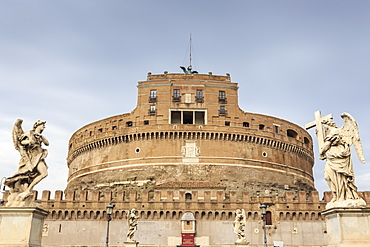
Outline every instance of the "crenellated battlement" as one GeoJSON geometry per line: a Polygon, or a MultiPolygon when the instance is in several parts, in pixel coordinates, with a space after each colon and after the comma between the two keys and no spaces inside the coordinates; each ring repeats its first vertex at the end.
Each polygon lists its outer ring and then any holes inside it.
{"type": "MultiPolygon", "coordinates": [[[[43,191],[40,199],[38,191],[34,191],[34,198],[42,207],[50,212],[48,219],[53,220],[61,219],[64,220],[81,220],[85,219],[94,220],[106,220],[105,208],[110,203],[115,204],[115,212],[112,218],[121,219],[125,219],[129,210],[133,208],[138,209],[141,220],[180,220],[183,213],[189,211],[193,213],[197,220],[234,220],[234,213],[237,208],[244,208],[247,213],[248,220],[260,220],[260,211],[259,207],[261,203],[270,205],[268,209],[272,214],[275,221],[292,221],[296,220],[315,221],[323,221],[324,219],[320,212],[325,209],[326,203],[330,201],[332,196],[330,192],[325,192],[322,201],[319,197],[319,193],[315,191],[308,193],[301,191],[295,194],[292,192],[288,191],[283,195],[270,195],[252,196],[247,192],[243,192],[241,199],[237,199],[236,191],[212,190],[205,190],[189,191],[185,190],[173,191],[174,190],[162,191],[158,190],[152,191],[144,191],[140,193],[136,191],[122,192],[78,191],[71,191],[64,193],[61,191],[55,191],[53,200],[50,191],[43,191]]],[[[370,202],[370,191],[358,193],[369,205],[370,202]]],[[[5,202],[9,194],[8,190],[4,195],[5,202]]]]}
{"type": "MultiPolygon", "coordinates": [[[[191,203],[203,203],[207,202],[212,203],[271,203],[278,204],[291,203],[295,204],[308,203],[328,203],[332,198],[332,193],[329,191],[324,192],[322,200],[320,200],[318,191],[313,191],[309,193],[304,191],[300,191],[296,193],[288,191],[283,195],[264,195],[250,196],[250,192],[242,192],[242,199],[237,199],[237,191],[213,190],[181,190],[177,191],[171,190],[156,190],[152,191],[144,190],[140,192],[133,190],[126,192],[113,192],[91,191],[86,190],[80,191],[68,191],[65,193],[60,190],[55,191],[54,194],[47,190],[42,191],[40,198],[39,192],[35,190],[33,192],[35,200],[40,203],[63,202],[76,202],[80,203],[95,202],[134,203],[156,202],[165,203],[163,202],[170,203],[182,202],[191,203]],[[187,194],[191,194],[191,198],[186,195],[187,194]]],[[[366,203],[370,203],[370,191],[365,191],[363,192],[358,192],[361,198],[365,200],[366,203]]],[[[7,189],[4,194],[4,200],[6,201],[10,193],[7,189]]]]}

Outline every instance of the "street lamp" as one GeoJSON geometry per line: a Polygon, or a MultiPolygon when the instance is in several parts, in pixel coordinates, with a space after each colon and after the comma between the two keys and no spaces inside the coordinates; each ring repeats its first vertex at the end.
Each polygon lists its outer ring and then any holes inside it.
{"type": "Polygon", "coordinates": [[[267,247],[267,243],[266,230],[266,209],[267,207],[263,202],[260,206],[260,208],[262,216],[263,223],[264,239],[264,247],[267,247]]]}
{"type": "Polygon", "coordinates": [[[111,204],[111,203],[106,207],[107,219],[107,227],[106,242],[106,247],[110,246],[109,245],[108,242],[109,244],[109,224],[112,219],[111,216],[113,211],[114,205],[111,204]]]}

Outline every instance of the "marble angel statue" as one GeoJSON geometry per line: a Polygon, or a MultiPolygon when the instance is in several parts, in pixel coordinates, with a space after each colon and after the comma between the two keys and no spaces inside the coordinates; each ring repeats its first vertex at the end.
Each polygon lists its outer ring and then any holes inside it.
{"type": "Polygon", "coordinates": [[[349,113],[344,113],[340,116],[344,119],[344,124],[340,129],[332,119],[328,119],[321,121],[325,131],[322,147],[320,149],[320,159],[326,160],[324,172],[324,177],[329,187],[333,194],[332,200],[327,204],[326,208],[339,207],[361,207],[366,205],[365,201],[359,197],[356,186],[354,182],[354,172],[351,154],[351,146],[353,145],[360,161],[365,164],[365,161],[359,134],[358,126],[354,118],[349,113]]]}
{"type": "Polygon", "coordinates": [[[247,242],[244,230],[244,228],[246,225],[246,217],[245,210],[243,209],[236,209],[235,214],[236,214],[235,217],[233,224],[233,229],[235,234],[237,234],[238,239],[236,240],[236,244],[249,244],[249,242],[247,242]]]}
{"type": "Polygon", "coordinates": [[[136,209],[131,209],[131,210],[128,217],[128,229],[127,238],[127,242],[136,242],[136,240],[132,237],[134,237],[134,233],[137,231],[138,219],[140,217],[136,216],[136,209]]]}
{"type": "Polygon", "coordinates": [[[24,132],[22,128],[23,119],[17,119],[14,125],[12,135],[15,148],[19,152],[21,157],[18,166],[18,170],[13,176],[9,177],[5,180],[5,185],[10,188],[10,193],[6,207],[21,207],[34,206],[32,191],[35,185],[48,175],[47,170],[47,166],[45,162],[48,153],[46,149],[42,148],[42,144],[49,145],[49,143],[45,136],[41,135],[45,127],[46,121],[38,121],[34,123],[32,130],[24,132]]]}

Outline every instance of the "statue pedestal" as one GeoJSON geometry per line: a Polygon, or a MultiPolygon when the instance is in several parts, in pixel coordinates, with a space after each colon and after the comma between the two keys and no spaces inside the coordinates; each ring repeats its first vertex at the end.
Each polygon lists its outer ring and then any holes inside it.
{"type": "Polygon", "coordinates": [[[41,242],[44,219],[45,219],[49,212],[37,207],[0,207],[0,247],[41,247],[41,242]]]}
{"type": "Polygon", "coordinates": [[[370,208],[332,208],[326,210],[322,212],[326,219],[327,230],[328,236],[328,247],[362,247],[369,246],[370,240],[370,208]]]}
{"type": "Polygon", "coordinates": [[[249,247],[249,242],[244,242],[246,243],[235,243],[235,246],[238,247],[249,247]]]}
{"type": "Polygon", "coordinates": [[[249,245],[251,243],[245,239],[238,239],[235,243],[236,247],[245,247],[249,245]]]}
{"type": "Polygon", "coordinates": [[[139,243],[140,242],[132,241],[130,242],[124,242],[124,246],[127,247],[137,247],[139,243]]]}

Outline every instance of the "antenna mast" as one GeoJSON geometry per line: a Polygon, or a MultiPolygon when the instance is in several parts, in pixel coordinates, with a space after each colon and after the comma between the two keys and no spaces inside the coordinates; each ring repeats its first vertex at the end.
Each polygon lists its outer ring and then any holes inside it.
{"type": "Polygon", "coordinates": [[[186,69],[184,66],[180,66],[180,67],[184,72],[186,74],[198,74],[198,72],[197,71],[193,71],[192,68],[192,41],[191,32],[190,35],[190,64],[186,69]]]}
{"type": "Polygon", "coordinates": [[[192,41],[191,32],[190,35],[190,66],[192,66],[192,41]]]}

